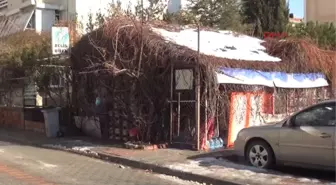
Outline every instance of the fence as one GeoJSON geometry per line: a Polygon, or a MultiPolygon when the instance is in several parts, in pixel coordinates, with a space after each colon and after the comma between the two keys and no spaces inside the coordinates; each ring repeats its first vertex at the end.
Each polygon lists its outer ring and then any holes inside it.
{"type": "Polygon", "coordinates": [[[24,108],[24,129],[30,131],[38,132],[41,133],[45,133],[45,123],[43,113],[42,113],[40,108],[24,108]]]}
{"type": "Polygon", "coordinates": [[[6,127],[13,128],[24,129],[24,119],[23,108],[18,108],[4,107],[0,107],[0,125],[6,127]]]}
{"type": "Polygon", "coordinates": [[[25,130],[43,133],[45,132],[44,118],[42,113],[39,109],[33,108],[32,109],[28,108],[20,108],[4,107],[0,107],[0,125],[7,128],[12,128],[25,130]]]}

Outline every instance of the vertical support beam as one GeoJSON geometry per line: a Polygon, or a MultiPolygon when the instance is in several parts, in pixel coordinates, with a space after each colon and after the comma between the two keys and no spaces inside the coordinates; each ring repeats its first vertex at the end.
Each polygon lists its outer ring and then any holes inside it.
{"type": "Polygon", "coordinates": [[[173,70],[174,70],[173,64],[171,64],[170,75],[170,136],[169,134],[170,138],[170,143],[172,143],[173,131],[173,101],[172,103],[173,99],[173,93],[174,89],[173,84],[174,74],[173,70]]]}
{"type": "Polygon", "coordinates": [[[180,103],[181,103],[180,100],[181,93],[179,91],[178,96],[178,108],[177,112],[178,110],[177,115],[178,113],[177,117],[178,116],[177,120],[178,118],[177,123],[177,136],[180,136],[180,117],[181,119],[180,112],[180,106],[181,108],[180,103]]]}
{"type": "Polygon", "coordinates": [[[196,79],[195,88],[195,118],[196,122],[197,138],[197,150],[200,150],[200,28],[198,24],[198,53],[196,69],[195,72],[196,70],[195,81],[196,79]]]}
{"type": "Polygon", "coordinates": [[[204,122],[205,126],[205,132],[204,130],[205,134],[204,132],[205,136],[205,144],[208,140],[208,93],[207,95],[208,91],[208,87],[206,83],[205,85],[205,89],[204,91],[205,97],[204,95],[205,99],[205,111],[204,109],[205,113],[205,124],[204,122]]]}
{"type": "Polygon", "coordinates": [[[330,86],[331,90],[331,98],[336,98],[336,65],[333,64],[332,66],[331,73],[331,82],[330,86]]]}

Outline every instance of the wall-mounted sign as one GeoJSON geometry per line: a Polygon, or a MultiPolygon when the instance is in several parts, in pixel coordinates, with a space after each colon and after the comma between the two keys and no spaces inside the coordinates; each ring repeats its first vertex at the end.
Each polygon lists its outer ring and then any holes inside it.
{"type": "Polygon", "coordinates": [[[68,54],[68,51],[70,47],[70,38],[69,31],[68,27],[52,27],[52,53],[53,55],[68,54]]]}
{"type": "Polygon", "coordinates": [[[175,70],[175,89],[178,90],[189,90],[193,89],[193,79],[194,81],[193,70],[191,69],[177,69],[179,70],[175,70]]]}

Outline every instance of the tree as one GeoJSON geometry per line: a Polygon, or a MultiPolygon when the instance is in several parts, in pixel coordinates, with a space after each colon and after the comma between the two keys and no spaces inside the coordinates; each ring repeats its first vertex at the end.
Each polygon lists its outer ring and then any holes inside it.
{"type": "Polygon", "coordinates": [[[88,21],[86,25],[86,32],[92,32],[94,30],[95,26],[93,19],[93,14],[90,12],[88,15],[88,21]]]}
{"type": "Polygon", "coordinates": [[[160,19],[163,14],[164,10],[165,10],[166,6],[162,0],[147,0],[150,6],[144,7],[139,0],[138,3],[135,8],[135,16],[139,18],[142,18],[143,16],[144,21],[148,21],[154,19],[160,19]]]}
{"type": "Polygon", "coordinates": [[[190,12],[190,13],[194,15],[194,17],[199,17],[199,21],[203,26],[207,26],[222,29],[234,29],[241,25],[240,15],[239,11],[240,7],[240,3],[236,0],[188,0],[190,1],[190,5],[188,8],[190,12]]]}
{"type": "Polygon", "coordinates": [[[96,20],[95,25],[99,27],[102,27],[103,26],[105,22],[105,18],[104,13],[103,15],[100,9],[96,14],[96,20]]]}
{"type": "Polygon", "coordinates": [[[299,38],[308,38],[316,42],[321,48],[328,49],[335,49],[336,47],[336,29],[334,24],[332,23],[324,23],[320,24],[317,22],[307,22],[309,23],[304,23],[296,24],[295,26],[289,25],[286,31],[287,32],[289,36],[299,38]]]}
{"type": "Polygon", "coordinates": [[[285,0],[242,0],[242,6],[241,13],[243,17],[243,22],[247,24],[254,24],[254,35],[257,36],[262,37],[264,32],[280,32],[280,33],[285,31],[289,21],[289,10],[288,5],[285,0]]]}
{"type": "Polygon", "coordinates": [[[95,29],[103,26],[105,22],[105,17],[103,13],[102,14],[101,10],[98,10],[95,15],[95,16],[92,15],[94,14],[90,12],[88,15],[88,20],[86,24],[86,31],[87,33],[91,32],[95,29]]]}

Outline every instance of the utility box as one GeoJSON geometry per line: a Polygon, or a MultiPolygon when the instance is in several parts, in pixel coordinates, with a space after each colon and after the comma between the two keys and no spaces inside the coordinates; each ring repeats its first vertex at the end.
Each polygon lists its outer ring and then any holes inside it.
{"type": "Polygon", "coordinates": [[[59,112],[60,108],[50,108],[52,109],[47,109],[41,110],[44,116],[45,124],[45,128],[47,138],[48,137],[57,137],[57,135],[60,129],[59,122],[59,112]]]}

